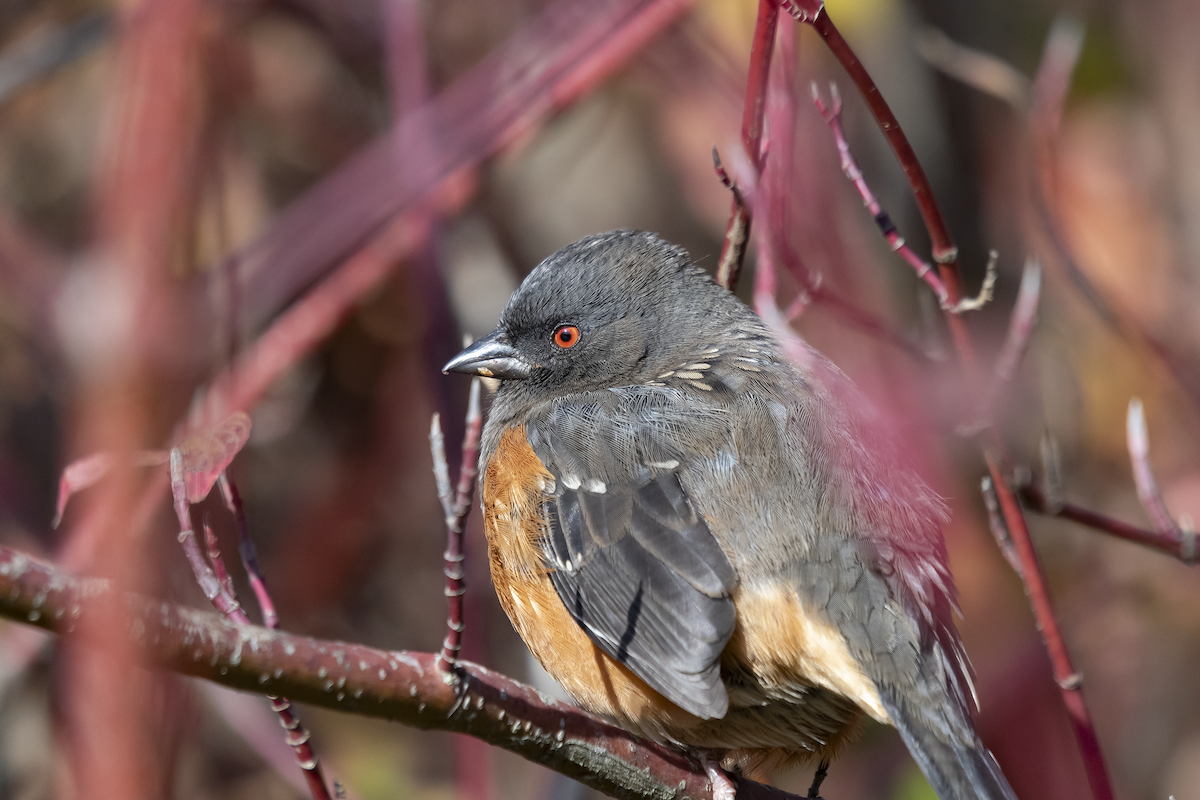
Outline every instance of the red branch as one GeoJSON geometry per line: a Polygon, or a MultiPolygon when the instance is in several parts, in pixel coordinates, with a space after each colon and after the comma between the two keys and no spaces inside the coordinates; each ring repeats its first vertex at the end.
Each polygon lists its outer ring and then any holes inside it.
{"type": "Polygon", "coordinates": [[[848,179],[852,182],[887,242],[914,270],[919,278],[927,283],[934,292],[942,308],[949,308],[948,293],[941,280],[928,263],[918,256],[906,243],[889,216],[875,197],[855,161],[845,138],[841,122],[841,100],[835,84],[831,84],[831,107],[826,106],[814,81],[812,85],[813,102],[832,131],[839,154],[841,168],[848,179]]]}
{"type": "MultiPolygon", "coordinates": [[[[77,639],[98,633],[90,621],[99,614],[119,612],[129,622],[112,637],[83,639],[95,647],[127,647],[149,666],[199,677],[248,692],[275,692],[334,710],[393,720],[418,728],[455,731],[475,736],[619,798],[689,797],[704,800],[712,797],[709,780],[697,762],[681,751],[647,741],[478,665],[459,661],[460,682],[448,686],[434,654],[383,650],[335,641],[323,641],[226,621],[218,616],[135,595],[116,592],[109,581],[79,578],[10,548],[0,547],[0,616],[22,621],[77,639]]],[[[797,796],[739,777],[734,778],[739,800],[798,800],[797,796]]]]}
{"type": "MultiPolygon", "coordinates": [[[[227,573],[213,542],[208,550],[215,555],[213,568],[205,561],[192,528],[188,498],[185,486],[182,456],[179,449],[172,449],[170,458],[171,486],[175,509],[180,526],[179,540],[199,585],[208,599],[224,617],[241,625],[251,625],[250,621],[232,593],[232,584],[220,576],[227,573]]],[[[314,800],[332,800],[318,760],[309,742],[309,734],[291,708],[288,699],[272,695],[267,695],[286,732],[286,741],[293,749],[297,765],[302,770],[314,800]]]]}
{"type": "Polygon", "coordinates": [[[447,632],[438,660],[438,667],[446,671],[458,662],[461,651],[464,621],[464,539],[465,523],[471,507],[478,471],[479,446],[482,421],[480,402],[481,381],[476,377],[471,383],[457,490],[451,489],[439,414],[433,414],[430,437],[435,476],[444,513],[447,530],[444,573],[447,581],[444,591],[448,603],[447,632]]]}
{"type": "Polygon", "coordinates": [[[242,500],[235,484],[223,470],[218,478],[217,484],[226,507],[235,518],[240,556],[253,592],[259,604],[263,619],[264,626],[273,630],[279,628],[279,619],[272,600],[269,595],[258,563],[255,545],[250,537],[242,500]]]}
{"type": "MultiPolygon", "coordinates": [[[[763,122],[766,106],[768,83],[778,17],[777,0],[760,0],[752,47],[742,124],[742,145],[756,175],[761,174],[763,157],[762,148],[763,122]]],[[[750,210],[736,193],[716,274],[717,283],[733,291],[736,287],[743,264],[752,221],[750,210]]]]}
{"type": "MultiPolygon", "coordinates": [[[[1021,572],[1039,628],[1079,744],[1095,800],[1112,800],[1113,793],[1092,720],[1080,691],[1081,677],[1075,670],[1059,630],[1025,518],[1009,484],[1004,480],[1005,465],[1011,463],[1006,444],[992,425],[985,424],[983,448],[999,507],[1022,567],[1021,572]]],[[[957,250],[928,180],[904,132],[868,73],[829,17],[821,0],[787,0],[787,8],[793,17],[812,26],[854,81],[899,161],[930,236],[934,258],[950,304],[957,305],[963,296],[957,258],[957,250]]],[[[974,346],[962,317],[948,312],[945,316],[964,374],[965,384],[974,395],[980,391],[979,370],[974,346]]],[[[977,397],[972,406],[980,407],[977,397]]]]}
{"type": "Polygon", "coordinates": [[[1145,546],[1176,558],[1190,566],[1200,562],[1194,543],[1189,550],[1186,541],[1135,526],[1070,503],[1050,503],[1042,488],[1030,482],[1020,484],[1021,498],[1028,508],[1040,514],[1066,519],[1125,540],[1145,546]]]}

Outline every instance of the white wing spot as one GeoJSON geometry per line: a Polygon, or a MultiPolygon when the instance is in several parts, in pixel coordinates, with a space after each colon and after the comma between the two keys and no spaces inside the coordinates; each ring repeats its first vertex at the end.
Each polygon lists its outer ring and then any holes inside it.
{"type": "Polygon", "coordinates": [[[658,379],[666,379],[671,377],[676,373],[673,371],[668,371],[664,373],[657,376],[658,379]]]}
{"type": "Polygon", "coordinates": [[[679,461],[671,459],[673,460],[661,461],[650,461],[645,464],[652,468],[668,470],[676,469],[679,465],[679,461]]]}
{"type": "Polygon", "coordinates": [[[572,474],[565,474],[561,476],[561,481],[566,488],[570,490],[577,490],[581,485],[582,481],[580,477],[572,474]]]}
{"type": "Polygon", "coordinates": [[[676,377],[689,380],[695,380],[703,377],[702,372],[686,371],[677,371],[676,377]]]}
{"type": "Polygon", "coordinates": [[[711,385],[698,381],[694,380],[691,381],[691,385],[704,391],[712,391],[713,387],[711,385]]]}
{"type": "Polygon", "coordinates": [[[591,493],[600,494],[606,493],[606,485],[604,482],[597,479],[588,479],[583,485],[584,490],[591,493]]]}

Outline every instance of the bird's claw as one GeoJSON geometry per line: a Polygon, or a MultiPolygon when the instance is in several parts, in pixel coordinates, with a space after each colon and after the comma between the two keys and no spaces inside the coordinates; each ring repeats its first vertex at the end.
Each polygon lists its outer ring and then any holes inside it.
{"type": "Polygon", "coordinates": [[[736,787],[730,777],[720,765],[720,761],[708,755],[701,756],[701,762],[711,783],[713,800],[736,800],[736,787]]]}

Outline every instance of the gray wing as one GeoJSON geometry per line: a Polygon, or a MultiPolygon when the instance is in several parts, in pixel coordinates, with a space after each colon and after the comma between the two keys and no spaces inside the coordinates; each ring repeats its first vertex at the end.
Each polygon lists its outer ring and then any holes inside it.
{"type": "Polygon", "coordinates": [[[542,548],[557,595],[594,643],[675,704],[702,718],[722,718],[729,701],[720,677],[720,656],[734,629],[735,614],[730,592],[737,581],[731,564],[702,517],[697,514],[677,477],[681,454],[664,452],[644,406],[625,408],[620,394],[600,392],[557,402],[525,423],[530,444],[555,479],[555,488],[548,500],[548,533],[542,548]]]}

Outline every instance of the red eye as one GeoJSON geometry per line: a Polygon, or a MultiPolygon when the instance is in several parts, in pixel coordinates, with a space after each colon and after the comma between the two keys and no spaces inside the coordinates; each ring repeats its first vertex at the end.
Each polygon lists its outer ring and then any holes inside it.
{"type": "Polygon", "coordinates": [[[579,340],[580,336],[580,332],[577,326],[571,325],[562,325],[555,329],[553,340],[556,345],[561,348],[566,349],[573,347],[579,340]]]}

